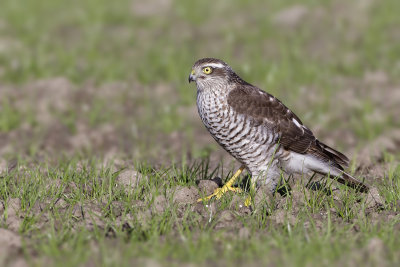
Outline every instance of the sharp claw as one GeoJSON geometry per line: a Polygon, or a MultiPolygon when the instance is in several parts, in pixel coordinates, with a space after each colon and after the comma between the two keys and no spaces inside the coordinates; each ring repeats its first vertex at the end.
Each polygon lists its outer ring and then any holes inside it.
{"type": "Polygon", "coordinates": [[[232,177],[223,187],[215,189],[213,194],[204,198],[201,198],[196,201],[199,202],[200,202],[204,200],[208,200],[215,196],[217,198],[215,199],[220,199],[224,193],[225,193],[228,191],[238,192],[242,192],[243,191],[239,188],[232,187],[232,186],[235,181],[245,168],[245,167],[243,164],[239,169],[232,177]]]}
{"type": "Polygon", "coordinates": [[[251,206],[251,201],[252,199],[250,195],[249,197],[247,197],[244,203],[245,206],[247,207],[251,206]]]}
{"type": "Polygon", "coordinates": [[[224,185],[223,187],[215,189],[213,194],[210,195],[204,198],[201,198],[196,201],[199,202],[200,202],[204,200],[208,200],[214,197],[215,196],[217,200],[221,198],[226,192],[231,191],[237,193],[239,193],[243,191],[239,188],[237,188],[229,186],[224,185]]]}

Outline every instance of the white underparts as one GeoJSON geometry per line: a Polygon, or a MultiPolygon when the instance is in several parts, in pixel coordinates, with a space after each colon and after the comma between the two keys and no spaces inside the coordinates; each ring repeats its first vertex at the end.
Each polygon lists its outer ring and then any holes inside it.
{"type": "Polygon", "coordinates": [[[322,161],[317,159],[311,155],[301,154],[294,152],[290,152],[289,160],[281,162],[283,168],[286,172],[290,174],[295,173],[299,174],[303,173],[305,174],[313,172],[323,173],[328,174],[329,172],[331,176],[337,176],[341,174],[337,169],[322,161]]]}

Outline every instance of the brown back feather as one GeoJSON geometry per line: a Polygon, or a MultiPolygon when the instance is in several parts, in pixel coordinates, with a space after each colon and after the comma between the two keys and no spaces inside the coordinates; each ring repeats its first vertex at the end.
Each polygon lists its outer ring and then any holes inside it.
{"type": "Polygon", "coordinates": [[[311,130],[304,126],[300,119],[279,100],[271,95],[263,91],[256,87],[246,83],[239,83],[234,90],[231,91],[228,96],[228,104],[237,112],[246,115],[252,119],[256,125],[263,125],[273,130],[279,134],[280,140],[280,144],[287,150],[302,154],[309,153],[322,160],[328,162],[339,169],[343,169],[341,165],[348,166],[349,159],[346,156],[332,148],[318,141],[313,134],[311,130]]]}

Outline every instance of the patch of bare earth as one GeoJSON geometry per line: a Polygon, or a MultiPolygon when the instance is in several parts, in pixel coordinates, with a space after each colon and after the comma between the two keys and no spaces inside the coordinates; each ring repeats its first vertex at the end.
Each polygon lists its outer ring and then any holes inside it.
{"type": "Polygon", "coordinates": [[[21,237],[13,231],[5,229],[0,228],[0,242],[1,246],[0,253],[0,266],[29,266],[23,256],[22,249],[22,244],[21,237]]]}
{"type": "Polygon", "coordinates": [[[63,76],[31,82],[20,86],[0,85],[0,99],[7,99],[11,109],[17,111],[20,116],[21,120],[17,127],[5,132],[0,132],[0,158],[6,158],[17,153],[22,157],[29,157],[33,151],[36,158],[50,157],[55,161],[63,156],[86,155],[96,155],[102,158],[121,158],[132,157],[138,160],[148,161],[155,165],[164,165],[179,161],[184,156],[189,163],[198,159],[198,155],[193,155],[192,151],[213,151],[210,162],[213,168],[217,167],[222,160],[226,166],[232,162],[232,158],[216,145],[214,141],[201,123],[195,106],[179,107],[173,112],[178,102],[176,88],[169,84],[159,84],[151,85],[152,94],[148,93],[150,88],[136,83],[130,84],[119,82],[100,85],[96,85],[89,81],[79,86],[74,84],[63,76]],[[177,115],[185,127],[196,129],[190,133],[181,128],[171,131],[164,131],[162,122],[175,120],[177,115]],[[154,121],[150,126],[149,121],[154,121]]]}
{"type": "MultiPolygon", "coordinates": [[[[6,132],[0,132],[0,158],[17,153],[21,156],[28,156],[32,149],[36,152],[36,156],[59,158],[64,155],[72,155],[84,153],[101,155],[105,157],[112,157],[118,155],[132,156],[145,158],[152,154],[156,155],[161,158],[160,162],[170,162],[172,153],[179,159],[183,151],[188,148],[187,143],[181,141],[188,138],[178,131],[171,133],[160,133],[160,129],[148,126],[147,121],[154,119],[155,114],[150,113],[143,101],[149,101],[145,87],[138,84],[114,83],[97,86],[89,82],[81,86],[76,86],[64,77],[34,81],[20,86],[0,85],[0,98],[7,100],[12,110],[18,111],[21,120],[16,127],[6,132]],[[152,143],[156,140],[161,141],[158,146],[145,146],[146,143],[152,143]]],[[[173,101],[164,101],[166,96],[175,94],[173,86],[159,84],[151,87],[157,92],[152,105],[160,109],[156,112],[162,114],[161,110],[174,103],[173,101]]],[[[186,115],[189,120],[193,120],[190,113],[186,115]]]]}

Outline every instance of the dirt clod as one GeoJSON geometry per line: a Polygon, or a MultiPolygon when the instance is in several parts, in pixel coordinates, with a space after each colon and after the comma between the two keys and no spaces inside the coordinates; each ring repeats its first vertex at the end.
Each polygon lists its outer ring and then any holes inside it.
{"type": "Polygon", "coordinates": [[[0,266],[28,266],[24,258],[21,257],[22,252],[21,245],[21,237],[12,231],[5,229],[0,228],[0,242],[1,246],[0,253],[0,266]]]}
{"type": "Polygon", "coordinates": [[[306,204],[306,198],[309,199],[309,190],[303,187],[299,184],[298,184],[292,189],[291,193],[292,203],[293,210],[297,212],[300,209],[306,204]]]}
{"type": "Polygon", "coordinates": [[[144,180],[148,180],[148,178],[137,171],[133,169],[126,169],[119,174],[117,178],[117,183],[125,188],[125,191],[128,192],[134,188],[135,188],[144,180]]]}
{"type": "Polygon", "coordinates": [[[21,248],[21,237],[12,231],[5,229],[0,228],[0,244],[1,244],[10,248],[21,248]]]}
{"type": "Polygon", "coordinates": [[[21,207],[21,200],[17,198],[13,198],[8,200],[7,205],[7,218],[6,222],[8,229],[17,232],[19,229],[23,219],[21,218],[19,214],[21,207]]]}
{"type": "Polygon", "coordinates": [[[238,195],[234,195],[231,200],[229,208],[239,213],[244,215],[245,214],[249,215],[251,212],[251,208],[245,205],[245,200],[241,197],[238,195]]]}
{"type": "Polygon", "coordinates": [[[174,194],[173,201],[174,203],[183,204],[192,204],[196,202],[196,201],[199,197],[198,191],[196,188],[192,187],[188,187],[178,186],[174,194]]]}
{"type": "Polygon", "coordinates": [[[216,189],[220,186],[214,181],[210,180],[200,180],[198,185],[200,193],[204,195],[209,195],[213,193],[215,189],[216,189]]]}
{"type": "Polygon", "coordinates": [[[217,208],[215,202],[212,202],[208,204],[204,205],[205,204],[198,202],[194,207],[194,211],[201,215],[203,217],[204,221],[210,223],[214,218],[217,212],[217,208]]]}
{"type": "Polygon", "coordinates": [[[100,203],[92,202],[94,203],[88,203],[84,205],[82,205],[82,212],[84,217],[85,223],[85,227],[91,231],[96,228],[104,229],[105,227],[105,223],[103,219],[104,218],[102,210],[103,205],[100,203]]]}

